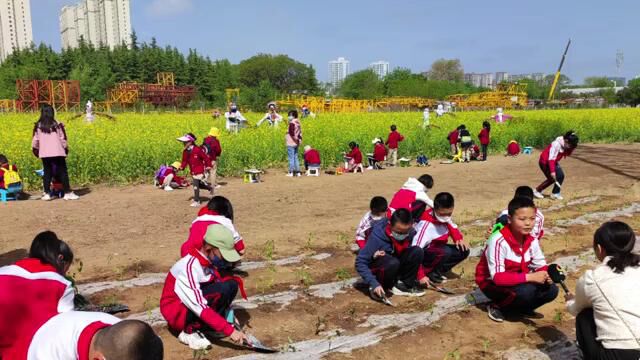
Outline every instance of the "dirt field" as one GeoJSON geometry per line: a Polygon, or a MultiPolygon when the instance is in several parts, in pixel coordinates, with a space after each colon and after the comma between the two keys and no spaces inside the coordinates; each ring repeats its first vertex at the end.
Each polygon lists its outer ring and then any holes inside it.
{"type": "MultiPolygon", "coordinates": [[[[393,309],[373,302],[346,283],[324,294],[325,284],[354,278],[353,256],[349,251],[356,225],[365,211],[372,196],[383,195],[389,199],[408,177],[428,173],[435,177],[435,185],[430,196],[442,191],[452,192],[456,198],[455,219],[470,243],[480,246],[489,221],[506,205],[517,185],[535,186],[543,179],[537,165],[538,154],[514,158],[492,157],[486,162],[447,165],[435,164],[428,168],[402,168],[339,176],[322,175],[318,178],[287,178],[282,171],[270,170],[261,184],[243,184],[240,179],[224,179],[229,183],[218,192],[232,200],[236,214],[236,225],[248,245],[246,261],[271,261],[304,254],[289,265],[278,265],[271,262],[250,270],[245,282],[250,299],[248,310],[238,312],[259,338],[288,352],[277,356],[284,359],[326,357],[331,359],[354,358],[390,359],[398,357],[428,359],[466,359],[505,358],[522,355],[513,349],[530,349],[550,353],[555,342],[573,338],[572,319],[563,309],[564,301],[560,298],[540,310],[546,317],[541,320],[515,320],[498,325],[487,318],[483,307],[466,306],[450,312],[439,313],[442,295],[432,292],[419,299],[392,299],[398,306],[393,309]],[[376,323],[375,314],[409,320],[385,327],[376,323]],[[412,324],[410,320],[422,316],[429,320],[423,324],[412,324]]],[[[198,210],[189,207],[190,189],[167,193],[147,185],[114,188],[98,186],[79,190],[83,197],[77,202],[22,201],[0,206],[0,215],[5,225],[0,233],[0,262],[6,263],[24,255],[33,237],[42,230],[50,229],[69,242],[83,265],[77,277],[84,285],[106,280],[119,281],[144,277],[151,273],[160,278],[179,257],[179,249],[198,210]]],[[[635,203],[640,202],[640,145],[582,145],[574,156],[561,162],[565,171],[564,202],[539,201],[545,211],[547,235],[542,244],[549,260],[580,254],[590,249],[594,229],[606,218],[621,216],[637,230],[640,226],[635,203]],[[571,221],[586,214],[596,214],[583,221],[571,221]]],[[[96,302],[123,302],[131,307],[131,314],[148,313],[150,319],[158,304],[162,283],[155,282],[146,286],[116,287],[95,293],[90,297],[96,302]]],[[[242,355],[257,358],[224,342],[217,345],[206,355],[195,355],[167,332],[165,326],[156,327],[165,341],[166,359],[214,359],[242,355]]],[[[462,296],[473,289],[473,274],[477,258],[470,258],[464,265],[453,270],[460,277],[446,285],[462,296]]],[[[571,274],[572,284],[581,272],[571,274]]]]}

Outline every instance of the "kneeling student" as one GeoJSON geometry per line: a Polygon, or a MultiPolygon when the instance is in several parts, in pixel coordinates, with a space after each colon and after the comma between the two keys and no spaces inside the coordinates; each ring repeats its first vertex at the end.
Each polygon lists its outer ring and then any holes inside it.
{"type": "Polygon", "coordinates": [[[509,215],[508,226],[490,236],[484,251],[476,268],[476,283],[485,295],[494,302],[487,307],[488,315],[493,321],[502,322],[504,318],[503,311],[513,312],[521,315],[539,317],[535,310],[539,307],[554,300],[558,294],[558,288],[551,280],[547,272],[547,264],[538,240],[530,235],[536,220],[536,209],[532,200],[527,198],[519,197],[510,201],[508,208],[509,215]]]}
{"type": "Polygon", "coordinates": [[[85,360],[108,359],[131,360],[163,360],[163,345],[162,341],[147,323],[137,320],[122,320],[109,314],[93,312],[72,311],[59,314],[53,317],[41,326],[32,338],[26,360],[85,360]]]}
{"type": "Polygon", "coordinates": [[[388,206],[387,201],[384,197],[376,196],[370,200],[370,211],[366,213],[360,222],[356,231],[355,240],[358,250],[363,249],[371,232],[374,223],[385,218],[385,214],[388,206]]]}
{"type": "Polygon", "coordinates": [[[411,213],[406,209],[399,209],[392,215],[390,220],[384,219],[375,223],[364,248],[360,250],[356,258],[355,265],[357,271],[369,287],[369,291],[372,298],[377,300],[385,296],[387,292],[400,296],[424,296],[424,291],[419,289],[416,277],[423,258],[423,252],[419,247],[411,246],[411,240],[415,234],[411,213]]]}
{"type": "Polygon", "coordinates": [[[233,324],[226,320],[231,304],[240,288],[241,294],[245,297],[241,279],[234,277],[221,277],[215,266],[219,259],[229,262],[235,262],[241,259],[234,247],[233,234],[224,226],[220,224],[213,224],[208,227],[201,249],[193,249],[173,266],[166,278],[160,301],[160,310],[170,329],[179,333],[178,340],[194,350],[202,350],[207,348],[212,344],[202,333],[211,330],[230,337],[235,343],[241,344],[247,339],[244,333],[234,329],[233,324]]]}
{"type": "Polygon", "coordinates": [[[452,194],[444,192],[436,195],[434,202],[434,208],[425,210],[426,204],[422,202],[421,211],[414,205],[414,218],[417,217],[415,226],[416,234],[413,239],[412,245],[422,248],[424,252],[423,262],[417,277],[422,285],[427,285],[431,282],[437,284],[441,283],[446,279],[445,274],[469,256],[469,248],[457,226],[452,221],[452,216],[454,209],[454,198],[452,194]],[[447,244],[450,236],[455,244],[447,244]]]}

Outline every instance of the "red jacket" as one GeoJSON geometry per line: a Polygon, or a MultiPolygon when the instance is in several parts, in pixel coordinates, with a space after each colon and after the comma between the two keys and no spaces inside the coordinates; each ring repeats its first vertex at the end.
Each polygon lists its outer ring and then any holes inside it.
{"type": "Polygon", "coordinates": [[[53,266],[41,263],[38,259],[29,258],[18,261],[14,264],[0,268],[0,358],[8,360],[22,360],[27,358],[27,352],[32,338],[41,325],[59,313],[73,310],[74,291],[71,283],[58,273],[53,266]]]}
{"type": "Polygon", "coordinates": [[[450,145],[452,145],[457,144],[459,136],[459,131],[456,129],[449,133],[448,137],[450,145]]]}
{"type": "Polygon", "coordinates": [[[392,131],[388,136],[388,138],[385,144],[388,145],[389,149],[397,149],[398,147],[399,142],[403,141],[405,139],[404,138],[400,133],[396,131],[392,131]]]}
{"type": "Polygon", "coordinates": [[[374,160],[378,162],[384,161],[385,157],[387,154],[387,150],[383,144],[381,143],[377,143],[374,147],[374,160]]]}
{"type": "Polygon", "coordinates": [[[478,138],[480,142],[481,145],[489,145],[490,141],[490,132],[487,128],[483,128],[480,132],[478,136],[478,138]]]}
{"type": "MultiPolygon", "coordinates": [[[[1,189],[5,189],[4,178],[4,171],[0,171],[0,187],[1,189]]],[[[3,165],[0,167],[4,169],[9,169],[9,165],[10,166],[8,163],[3,165]]],[[[14,165],[11,165],[14,171],[18,172],[18,167],[14,165]]]]}
{"type": "Polygon", "coordinates": [[[539,271],[544,271],[548,268],[538,240],[528,234],[522,247],[520,245],[514,237],[509,228],[510,227],[506,227],[490,236],[479,263],[476,268],[476,282],[481,290],[492,285],[503,287],[509,287],[524,283],[526,282],[526,274],[539,271]]]}
{"type": "Polygon", "coordinates": [[[509,143],[507,147],[507,154],[513,156],[518,155],[520,152],[520,147],[518,143],[509,143]]]}
{"type": "Polygon", "coordinates": [[[185,149],[183,152],[181,167],[184,170],[188,165],[192,175],[197,175],[204,174],[206,168],[210,168],[212,164],[211,165],[211,160],[200,147],[194,145],[189,149],[185,149]]]}
{"type": "Polygon", "coordinates": [[[355,165],[356,164],[361,164],[362,162],[362,154],[359,148],[358,147],[354,147],[347,155],[346,153],[346,157],[353,159],[355,165]]]}
{"type": "Polygon", "coordinates": [[[319,152],[315,149],[310,149],[309,151],[305,152],[304,157],[306,163],[309,164],[320,164],[321,162],[320,156],[319,152]]]}
{"type": "Polygon", "coordinates": [[[221,146],[219,141],[216,137],[210,136],[208,136],[204,139],[203,144],[204,146],[210,149],[210,150],[207,154],[212,162],[216,161],[219,156],[221,155],[222,151],[221,146]]]}
{"type": "Polygon", "coordinates": [[[188,239],[182,244],[180,252],[182,257],[188,255],[191,250],[198,250],[202,248],[206,232],[209,225],[220,224],[224,226],[232,232],[234,239],[234,247],[238,252],[245,249],[244,241],[240,235],[236,230],[231,220],[218,214],[217,212],[210,210],[205,206],[200,210],[197,218],[192,223],[189,233],[188,239]]]}

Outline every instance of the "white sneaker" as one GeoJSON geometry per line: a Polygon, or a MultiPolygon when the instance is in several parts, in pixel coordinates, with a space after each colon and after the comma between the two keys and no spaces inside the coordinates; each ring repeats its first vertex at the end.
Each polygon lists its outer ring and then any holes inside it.
{"type": "Polygon", "coordinates": [[[164,190],[168,192],[169,191],[173,191],[174,189],[170,186],[166,186],[165,185],[164,190]]]}
{"type": "Polygon", "coordinates": [[[220,185],[215,185],[214,189],[219,189],[223,186],[220,185]]]}
{"type": "Polygon", "coordinates": [[[46,201],[51,201],[52,199],[49,193],[44,193],[42,197],[41,196],[41,200],[46,201]]]}
{"type": "Polygon", "coordinates": [[[191,203],[190,206],[193,207],[198,207],[200,206],[200,202],[197,202],[195,201],[191,203]]]}
{"type": "Polygon", "coordinates": [[[534,190],[533,193],[534,197],[539,199],[543,199],[544,197],[544,195],[536,190],[534,190]]]}
{"type": "Polygon", "coordinates": [[[560,193],[552,193],[550,197],[553,199],[558,200],[562,200],[564,199],[561,195],[560,193]]]}
{"type": "Polygon", "coordinates": [[[66,193],[63,198],[65,200],[78,200],[79,198],[80,197],[73,192],[69,192],[71,193],[66,193]]]}
{"type": "Polygon", "coordinates": [[[294,175],[297,177],[301,177],[302,176],[300,172],[299,172],[294,175]]]}
{"type": "Polygon", "coordinates": [[[208,348],[212,345],[210,341],[200,333],[196,331],[191,334],[188,334],[183,331],[179,334],[178,338],[180,342],[184,344],[189,346],[193,350],[203,350],[208,348]]]}
{"type": "Polygon", "coordinates": [[[286,176],[288,177],[292,177],[295,175],[293,173],[289,172],[289,174],[288,172],[286,176]]]}

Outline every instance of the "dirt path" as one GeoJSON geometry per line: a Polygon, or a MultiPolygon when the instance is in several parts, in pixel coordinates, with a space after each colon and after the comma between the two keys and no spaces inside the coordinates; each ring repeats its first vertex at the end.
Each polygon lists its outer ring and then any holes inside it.
{"type": "MultiPolygon", "coordinates": [[[[427,169],[404,168],[339,176],[322,175],[318,178],[291,179],[276,171],[270,171],[260,185],[246,184],[231,178],[219,193],[230,198],[236,210],[237,227],[248,243],[248,260],[261,261],[270,256],[265,244],[273,242],[273,258],[326,253],[332,256],[319,260],[308,258],[286,266],[268,266],[251,270],[246,282],[249,295],[270,294],[290,290],[292,286],[301,286],[301,280],[311,279],[310,285],[325,283],[354,276],[353,257],[348,251],[356,225],[374,195],[391,196],[409,176],[417,176],[425,172],[435,176],[435,186],[430,195],[447,190],[456,196],[456,220],[470,242],[481,243],[485,228],[484,223],[505,206],[516,186],[524,184],[535,185],[542,179],[537,166],[537,155],[514,158],[494,157],[483,163],[444,165],[436,164],[427,169]]],[[[78,202],[52,202],[28,201],[0,205],[0,215],[9,226],[0,231],[0,263],[22,255],[35,234],[46,229],[54,230],[72,245],[77,257],[85,263],[78,279],[85,283],[103,280],[123,280],[145,273],[164,273],[178,258],[179,248],[197,211],[188,206],[190,191],[163,192],[146,185],[128,187],[94,187],[78,202]]],[[[547,228],[552,229],[557,221],[574,219],[584,214],[619,208],[640,199],[638,181],[640,144],[627,145],[590,145],[579,148],[574,159],[562,160],[567,177],[563,194],[567,200],[588,198],[592,200],[558,209],[548,216],[547,228]]],[[[320,337],[322,332],[337,328],[358,333],[358,327],[370,314],[421,311],[438,299],[433,294],[422,302],[401,303],[398,309],[382,308],[352,289],[329,300],[306,295],[303,285],[303,295],[281,312],[278,304],[264,304],[247,312],[255,333],[271,343],[278,344],[320,337]]],[[[395,340],[381,339],[378,345],[335,357],[395,358],[400,353],[409,358],[442,358],[457,351],[467,358],[491,358],[514,345],[503,339],[518,338],[527,325],[508,323],[498,331],[486,333],[491,349],[483,350],[482,335],[489,324],[482,310],[471,308],[462,313],[444,316],[435,327],[422,328],[403,336],[402,344],[413,344],[399,349],[395,340]],[[433,349],[433,357],[424,353],[425,348],[433,349]]],[[[588,248],[594,225],[569,225],[566,232],[553,232],[544,246],[546,254],[566,255],[588,248]]],[[[133,311],[149,311],[157,307],[161,284],[96,292],[95,300],[116,299],[131,305],[133,311]]],[[[191,359],[193,354],[161,329],[169,359],[191,359]]],[[[571,335],[570,322],[554,324],[555,308],[562,308],[560,302],[545,310],[546,319],[534,328],[553,326],[564,334],[571,335]]],[[[473,287],[472,275],[476,260],[470,260],[455,286],[463,290],[473,287]]],[[[207,358],[228,357],[239,353],[235,350],[215,347],[207,358]]],[[[553,337],[546,333],[523,343],[534,347],[553,337]]],[[[558,206],[548,199],[540,202],[543,207],[558,206]]]]}

